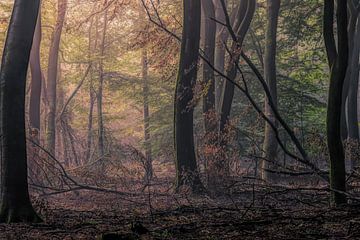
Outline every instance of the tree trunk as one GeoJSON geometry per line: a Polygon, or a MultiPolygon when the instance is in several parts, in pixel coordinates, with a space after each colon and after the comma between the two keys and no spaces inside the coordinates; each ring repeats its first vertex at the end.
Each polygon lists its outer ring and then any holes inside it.
{"type": "MultiPolygon", "coordinates": [[[[85,156],[85,161],[89,162],[91,160],[93,141],[93,121],[94,107],[96,99],[96,92],[94,88],[93,77],[94,73],[93,75],[95,69],[93,61],[91,63],[90,76],[89,97],[89,112],[88,116],[87,137],[87,146],[85,156]]],[[[89,29],[88,41],[88,56],[90,61],[92,58],[92,52],[96,50],[97,46],[98,36],[98,18],[96,15],[95,20],[95,34],[94,45],[92,45],[92,30],[94,22],[92,17],[91,22],[89,29]]]]}
{"type": "Polygon", "coordinates": [[[33,43],[31,51],[30,60],[31,78],[31,89],[29,109],[30,134],[31,139],[39,144],[40,128],[40,114],[41,96],[42,74],[40,60],[40,47],[42,35],[41,26],[41,13],[39,9],[39,12],[36,26],[33,39],[33,43]]]}
{"type": "MultiPolygon", "coordinates": [[[[237,36],[237,42],[233,42],[231,50],[231,55],[227,69],[226,74],[228,78],[234,81],[237,75],[237,63],[239,62],[241,50],[247,32],[250,26],[253,16],[255,12],[256,4],[256,0],[248,0],[246,1],[241,1],[238,12],[237,19],[238,24],[234,24],[237,36]],[[235,26],[238,25],[238,27],[235,26]]],[[[220,102],[220,108],[221,110],[220,115],[219,132],[221,133],[224,131],[225,127],[229,120],[234,93],[234,84],[229,81],[225,81],[223,86],[221,99],[220,102]]]]}
{"type": "Polygon", "coordinates": [[[215,10],[213,2],[208,0],[202,0],[201,2],[203,11],[204,21],[204,35],[202,39],[203,43],[203,48],[205,57],[209,62],[209,64],[204,62],[203,65],[203,76],[206,92],[205,96],[203,98],[203,109],[205,129],[206,135],[211,135],[214,131],[216,127],[214,116],[215,110],[215,77],[214,70],[211,68],[214,67],[215,48],[216,38],[216,22],[214,21],[215,15],[215,10]]]}
{"type": "Polygon", "coordinates": [[[332,0],[325,0],[324,10],[324,39],[326,44],[329,62],[331,71],[329,93],[327,119],[327,130],[328,146],[330,158],[330,180],[331,188],[336,191],[332,192],[333,202],[337,205],[346,203],[346,196],[337,191],[346,191],[345,172],[345,162],[344,151],[341,136],[341,119],[342,93],[348,62],[347,11],[347,1],[341,0],[337,0],[337,22],[338,46],[336,49],[333,32],[333,14],[334,4],[332,0]],[[339,52],[335,52],[337,48],[339,52]]]}
{"type": "MultiPolygon", "coordinates": [[[[216,37],[215,56],[214,67],[221,72],[224,72],[225,68],[225,54],[226,52],[224,44],[227,41],[229,34],[227,30],[225,30],[225,27],[219,23],[216,23],[216,37]]],[[[215,101],[216,107],[216,111],[219,112],[219,104],[221,97],[223,82],[224,81],[221,76],[216,76],[215,79],[215,95],[216,103],[215,101]]],[[[225,16],[224,11],[221,4],[221,0],[214,0],[215,10],[215,19],[221,22],[225,22],[225,16]]]]}
{"type": "MultiPolygon", "coordinates": [[[[264,66],[264,77],[266,81],[275,107],[277,108],[277,81],[276,74],[277,76],[276,65],[277,39],[277,30],[279,13],[281,4],[280,0],[267,0],[267,27],[265,39],[265,45],[264,66]]],[[[274,131],[268,123],[266,123],[265,128],[263,148],[263,159],[261,162],[261,178],[264,180],[273,180],[275,176],[266,171],[268,169],[273,170],[276,159],[278,143],[274,131]]],[[[272,110],[268,103],[268,99],[266,97],[265,104],[265,108],[264,112],[276,127],[277,126],[277,122],[272,110]]]]}
{"type": "Polygon", "coordinates": [[[360,40],[360,18],[358,13],[357,16],[357,21],[356,30],[354,35],[352,53],[351,52],[352,57],[349,68],[351,68],[351,72],[349,82],[348,105],[347,109],[348,123],[348,128],[349,156],[351,160],[351,165],[352,169],[358,165],[358,159],[360,151],[359,150],[359,131],[358,110],[357,112],[358,104],[358,100],[359,76],[359,72],[360,68],[359,63],[360,43],[359,38],[360,40]]]}
{"type": "Polygon", "coordinates": [[[174,128],[175,138],[176,162],[176,185],[177,191],[182,185],[187,185],[195,192],[201,191],[202,185],[198,172],[194,145],[193,124],[193,108],[192,104],[193,96],[193,89],[196,83],[197,75],[197,68],[199,53],[199,49],[201,14],[201,5],[200,0],[183,0],[184,13],[183,22],[183,28],[180,61],[175,96],[174,128]]]}
{"type": "Polygon", "coordinates": [[[100,53],[99,74],[99,83],[97,97],[97,103],[98,125],[98,153],[101,159],[102,158],[103,158],[105,153],[104,140],[105,136],[103,118],[103,95],[104,73],[104,64],[103,60],[105,53],[105,46],[107,27],[108,14],[106,9],[104,15],[103,19],[103,23],[102,36],[100,46],[100,53]]]}
{"type": "Polygon", "coordinates": [[[144,128],[144,135],[145,157],[146,160],[145,165],[145,180],[147,181],[151,180],[153,176],[152,157],[151,145],[150,126],[149,102],[149,94],[148,73],[148,62],[147,51],[145,47],[144,47],[142,51],[142,68],[143,90],[143,106],[144,128]]]}
{"type": "MultiPolygon", "coordinates": [[[[344,141],[348,138],[349,134],[347,114],[347,107],[349,106],[348,99],[349,92],[352,91],[349,89],[350,85],[350,80],[352,73],[352,68],[350,63],[347,69],[346,76],[344,81],[344,85],[342,95],[342,101],[341,124],[341,136],[343,141],[344,141]]],[[[353,0],[349,0],[348,3],[348,14],[349,12],[348,20],[349,18],[348,27],[348,32],[349,50],[349,54],[348,58],[349,63],[352,61],[354,52],[354,43],[357,41],[354,41],[354,37],[357,20],[358,11],[357,10],[355,5],[354,7],[354,3],[353,0]]]]}
{"type": "Polygon", "coordinates": [[[57,20],[53,34],[51,44],[49,56],[48,70],[47,89],[47,95],[49,102],[49,109],[47,122],[46,145],[47,149],[51,154],[55,155],[56,131],[56,114],[57,96],[56,98],[57,91],[58,65],[58,61],[60,42],[63,26],[65,19],[66,12],[67,6],[67,0],[58,0],[58,13],[57,20]]]}
{"type": "Polygon", "coordinates": [[[0,110],[1,158],[1,193],[0,222],[37,222],[42,221],[35,212],[31,204],[28,191],[27,170],[26,143],[25,118],[25,98],[26,78],[33,38],[38,15],[39,4],[39,0],[15,0],[4,49],[0,73],[0,89],[1,93],[0,110]]]}

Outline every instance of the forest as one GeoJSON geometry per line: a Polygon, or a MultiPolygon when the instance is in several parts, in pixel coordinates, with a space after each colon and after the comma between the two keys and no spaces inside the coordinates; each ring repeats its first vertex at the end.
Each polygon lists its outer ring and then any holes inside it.
{"type": "Polygon", "coordinates": [[[360,0],[42,0],[0,0],[0,201],[0,239],[10,240],[33,239],[82,239],[86,240],[155,239],[360,239],[360,8],[360,0]]]}

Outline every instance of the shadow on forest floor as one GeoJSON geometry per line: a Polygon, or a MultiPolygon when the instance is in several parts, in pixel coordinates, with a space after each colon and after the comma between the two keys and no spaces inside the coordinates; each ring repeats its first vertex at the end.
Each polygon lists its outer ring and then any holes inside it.
{"type": "Polygon", "coordinates": [[[107,239],[353,239],[360,238],[360,208],[356,206],[340,208],[330,208],[328,202],[328,192],[319,190],[303,189],[291,190],[287,188],[275,187],[256,190],[252,189],[239,189],[230,195],[213,198],[206,196],[198,196],[167,194],[150,193],[146,191],[135,197],[120,197],[116,195],[86,191],[69,193],[41,198],[34,199],[34,204],[46,223],[28,225],[22,224],[0,225],[0,239],[89,239],[101,239],[101,235],[105,233],[118,233],[118,238],[107,239]]]}

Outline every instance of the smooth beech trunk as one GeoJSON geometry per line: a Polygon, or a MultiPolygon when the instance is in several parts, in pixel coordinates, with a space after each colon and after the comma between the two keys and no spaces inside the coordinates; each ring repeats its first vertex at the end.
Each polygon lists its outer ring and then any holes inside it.
{"type": "Polygon", "coordinates": [[[336,13],[337,19],[337,30],[338,38],[337,42],[338,46],[336,47],[333,28],[334,22],[333,16],[334,14],[334,4],[333,0],[325,0],[324,9],[324,38],[330,67],[331,71],[329,93],[327,119],[327,136],[330,159],[330,185],[333,190],[332,195],[333,203],[336,205],[340,205],[346,203],[346,196],[340,192],[346,192],[345,169],[345,159],[343,145],[341,137],[341,120],[342,98],[342,92],[348,64],[348,55],[347,6],[347,0],[337,0],[337,9],[336,13]]]}
{"type": "MultiPolygon", "coordinates": [[[[237,20],[235,21],[234,28],[236,32],[237,37],[237,41],[232,44],[231,50],[230,54],[231,54],[226,72],[228,78],[234,81],[236,78],[238,69],[237,68],[237,64],[239,61],[243,43],[247,32],[248,31],[254,15],[256,7],[256,0],[248,0],[244,1],[241,1],[238,12],[237,16],[237,20]]],[[[234,94],[234,84],[229,81],[225,81],[223,86],[221,98],[219,105],[220,110],[220,115],[219,132],[222,133],[229,121],[230,115],[234,94]]]]}
{"type": "Polygon", "coordinates": [[[42,35],[41,24],[41,13],[39,9],[38,19],[37,17],[37,22],[34,34],[33,41],[30,58],[31,80],[31,88],[29,110],[30,136],[32,140],[38,143],[40,135],[40,117],[41,113],[40,111],[41,101],[42,79],[42,73],[40,61],[40,48],[42,35]]]}
{"type": "Polygon", "coordinates": [[[142,69],[143,91],[143,109],[144,131],[144,136],[145,158],[145,180],[148,181],[152,179],[153,175],[152,156],[150,128],[150,118],[149,103],[149,99],[148,66],[148,56],[146,48],[145,47],[142,51],[142,69]]]}
{"type": "Polygon", "coordinates": [[[360,16],[357,12],[357,19],[356,28],[353,41],[352,54],[351,62],[349,64],[349,68],[351,68],[351,72],[349,80],[348,107],[347,105],[348,126],[349,152],[351,163],[351,167],[352,169],[358,166],[358,157],[360,152],[359,145],[359,137],[358,104],[359,75],[360,65],[359,67],[360,47],[360,16]]]}
{"type": "Polygon", "coordinates": [[[49,103],[49,110],[47,118],[46,141],[46,148],[51,154],[55,155],[56,131],[56,122],[57,100],[57,90],[59,55],[60,42],[67,8],[67,0],[58,0],[58,12],[57,19],[55,27],[52,38],[49,56],[48,67],[47,91],[47,95],[49,103]]]}
{"type": "MultiPolygon", "coordinates": [[[[229,34],[225,26],[221,25],[220,23],[216,23],[216,34],[215,57],[214,64],[215,68],[221,72],[224,72],[225,68],[225,56],[226,52],[224,44],[228,40],[229,34]]],[[[216,77],[215,75],[215,97],[216,101],[215,103],[216,111],[219,112],[219,104],[221,96],[223,81],[224,81],[221,76],[217,75],[216,77]]],[[[225,22],[225,15],[224,11],[222,7],[221,0],[214,0],[215,16],[216,20],[220,22],[225,22]]]]}
{"type": "Polygon", "coordinates": [[[177,191],[182,185],[187,185],[195,192],[201,191],[202,185],[198,173],[197,166],[194,143],[193,118],[193,109],[192,102],[194,94],[193,89],[196,83],[199,53],[200,27],[201,23],[201,4],[200,0],[183,0],[183,10],[184,14],[183,21],[183,28],[180,59],[175,95],[174,122],[176,161],[176,185],[177,191]]]}
{"type": "Polygon", "coordinates": [[[203,98],[203,109],[205,130],[207,135],[213,133],[216,128],[215,120],[212,116],[214,115],[215,111],[215,76],[213,68],[214,66],[215,54],[216,32],[215,11],[214,5],[212,1],[206,0],[201,1],[202,6],[204,21],[204,35],[202,39],[205,58],[209,61],[209,64],[204,62],[203,65],[203,77],[206,88],[205,94],[203,98]]]}
{"type": "Polygon", "coordinates": [[[103,59],[105,55],[105,43],[106,39],[108,15],[107,11],[106,9],[104,14],[103,21],[103,26],[100,46],[100,52],[99,73],[99,82],[97,96],[97,103],[98,125],[98,153],[101,159],[102,157],[103,159],[105,152],[105,148],[104,144],[105,134],[103,116],[103,96],[104,74],[104,63],[103,59]]]}
{"type": "MultiPolygon", "coordinates": [[[[267,28],[266,32],[265,41],[264,70],[264,77],[266,81],[275,107],[277,107],[277,73],[276,64],[277,42],[277,30],[279,13],[281,4],[280,0],[267,0],[267,28]]],[[[278,146],[276,136],[274,131],[268,123],[266,123],[265,128],[263,148],[263,159],[261,162],[261,178],[264,180],[274,180],[274,175],[266,171],[268,169],[273,170],[275,164],[277,153],[277,148],[278,146]]],[[[265,103],[265,110],[264,112],[268,118],[272,121],[275,126],[277,126],[277,121],[274,115],[271,107],[269,105],[267,97],[265,103]]]]}
{"type": "Polygon", "coordinates": [[[1,95],[0,110],[1,160],[1,191],[0,222],[12,223],[15,222],[37,222],[41,221],[31,205],[28,189],[27,172],[26,142],[25,119],[25,98],[26,78],[35,27],[37,21],[39,5],[39,0],[15,0],[3,54],[0,76],[1,95]]]}

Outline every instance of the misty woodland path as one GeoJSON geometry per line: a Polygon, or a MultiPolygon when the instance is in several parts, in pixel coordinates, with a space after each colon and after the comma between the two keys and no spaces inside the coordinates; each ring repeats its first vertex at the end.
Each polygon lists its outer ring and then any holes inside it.
{"type": "Polygon", "coordinates": [[[242,191],[227,197],[192,196],[171,194],[158,196],[152,196],[151,201],[144,205],[138,204],[134,202],[146,202],[148,198],[146,190],[143,195],[136,198],[132,198],[133,202],[121,200],[118,196],[84,191],[79,193],[72,192],[67,194],[34,199],[37,211],[43,216],[45,223],[28,225],[20,224],[0,225],[0,239],[101,239],[102,234],[111,233],[117,233],[118,238],[109,239],[355,239],[360,238],[360,208],[356,205],[344,208],[328,208],[328,197],[326,192],[310,190],[295,194],[288,190],[272,188],[267,190],[242,191]],[[137,224],[147,229],[150,233],[138,234],[133,224],[137,224]],[[256,200],[252,203],[252,194],[256,194],[256,200]],[[158,209],[153,209],[150,205],[156,205],[158,209]]]}

